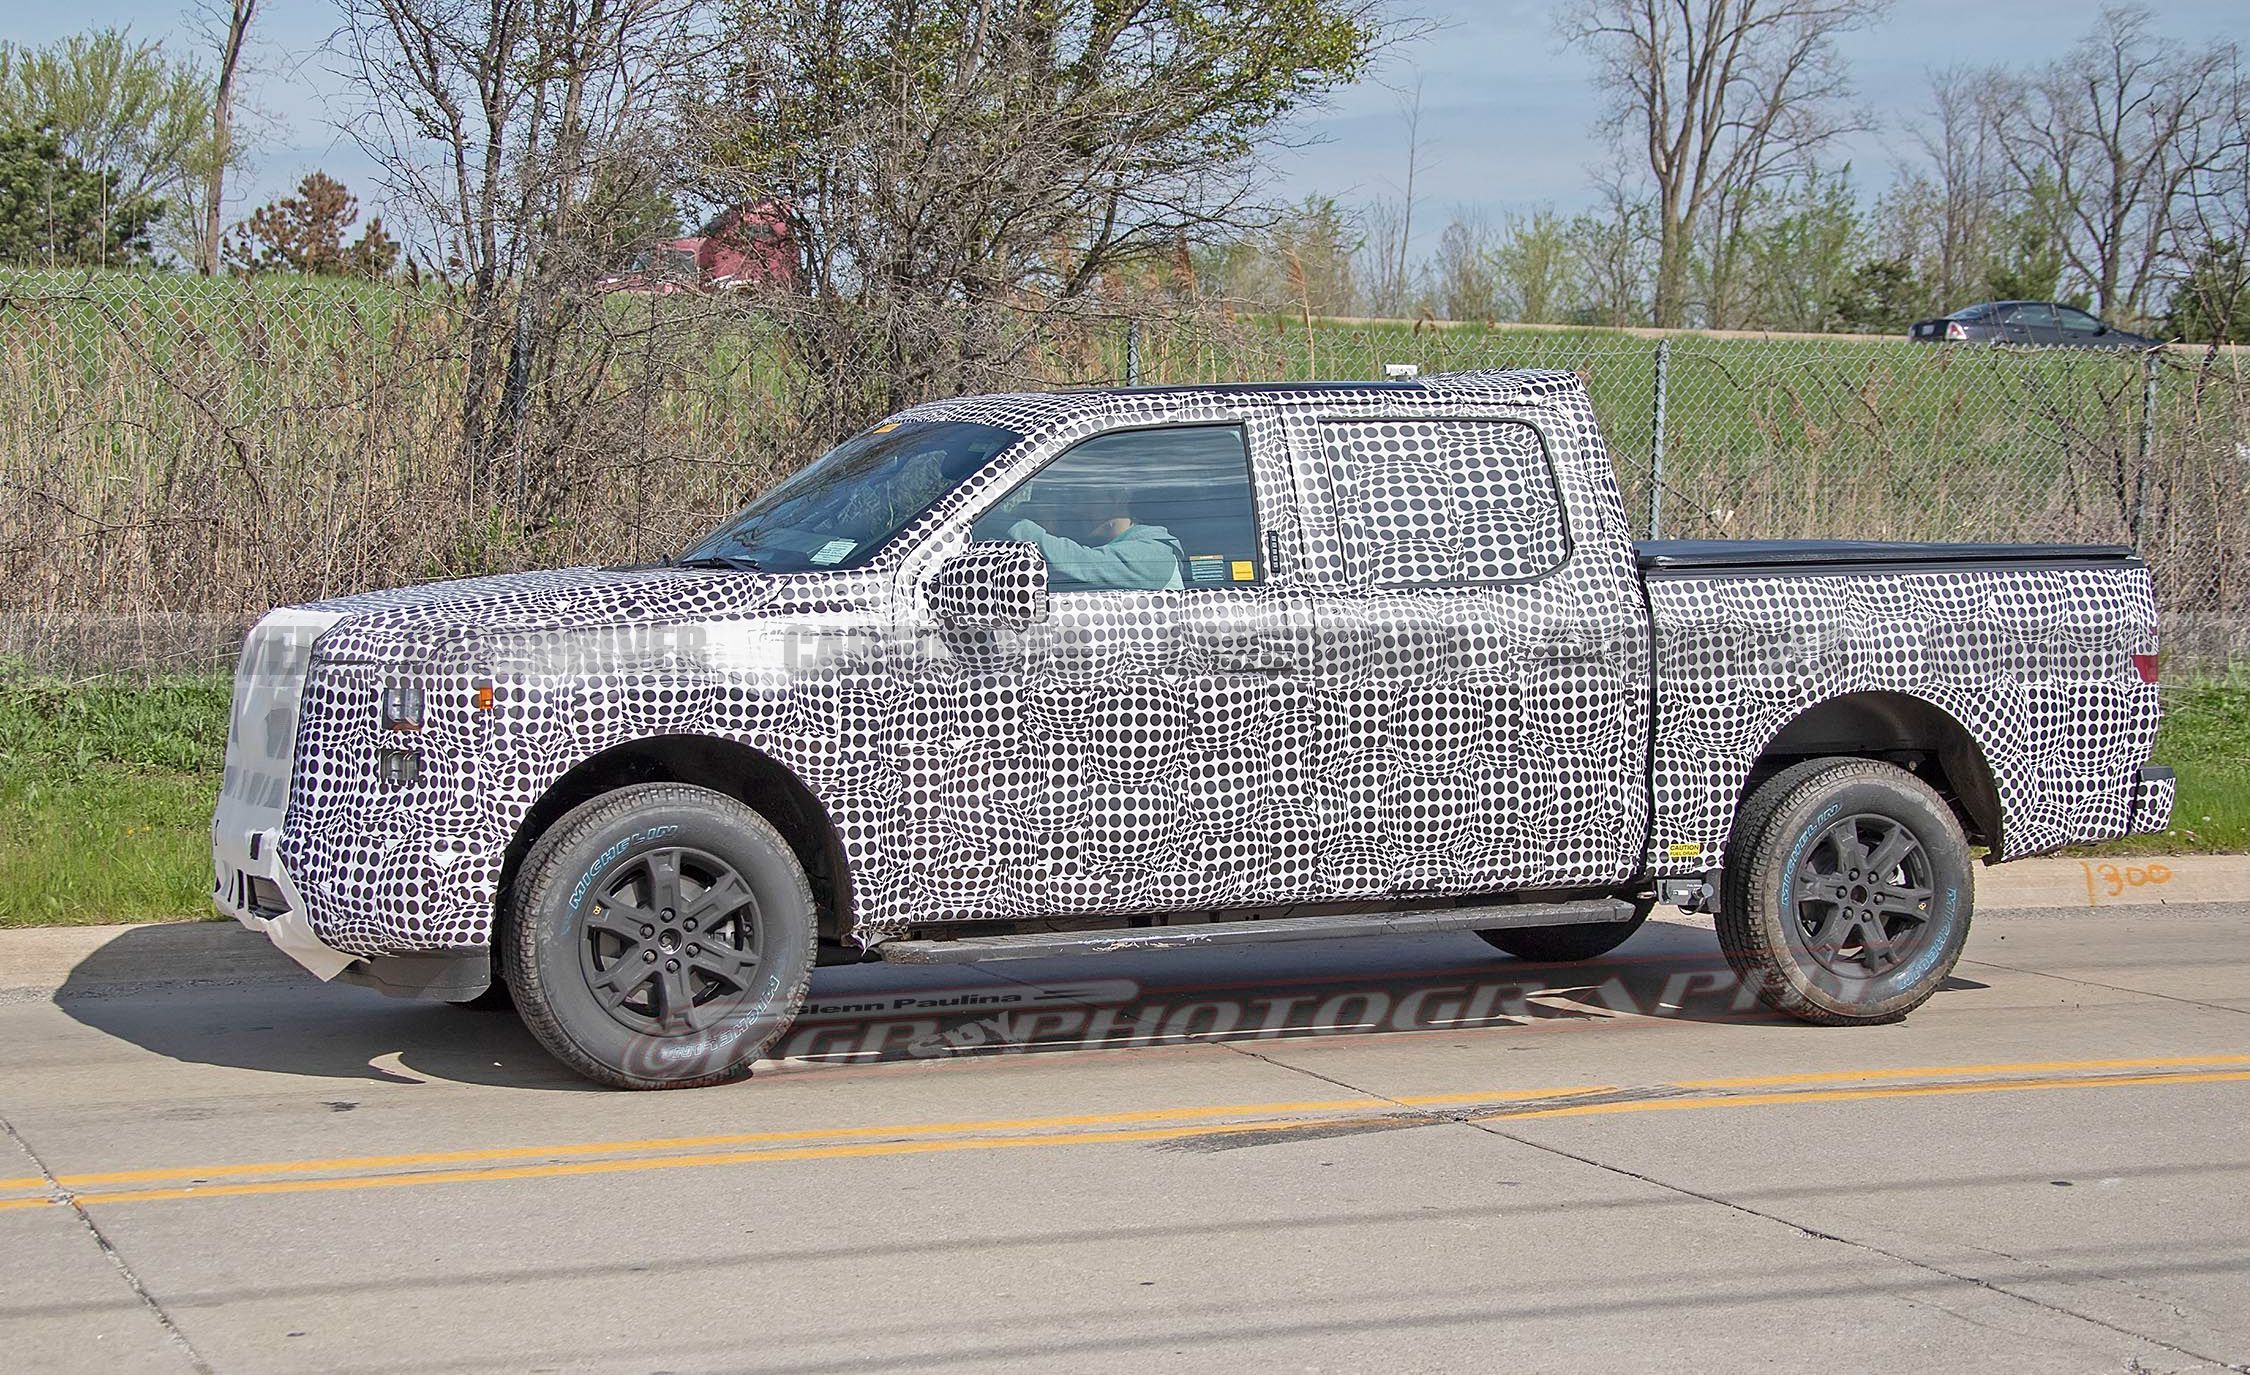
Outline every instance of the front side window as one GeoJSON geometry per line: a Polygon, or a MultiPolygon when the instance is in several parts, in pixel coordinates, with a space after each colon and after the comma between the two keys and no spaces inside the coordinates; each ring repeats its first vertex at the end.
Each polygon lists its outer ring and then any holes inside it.
{"type": "Polygon", "coordinates": [[[1157,590],[1252,584],[1262,577],[1245,435],[1239,425],[1176,427],[1115,432],[1088,438],[1039,470],[975,523],[975,541],[1019,540],[1036,544],[1047,559],[1052,590],[1157,590]]]}
{"type": "Polygon", "coordinates": [[[1019,440],[1017,433],[994,426],[958,421],[891,421],[878,425],[836,447],[756,501],[732,521],[691,548],[677,563],[782,572],[854,567],[866,561],[903,526],[1019,440]]]}
{"type": "Polygon", "coordinates": [[[1528,425],[1504,421],[1337,421],[1322,426],[1322,446],[1356,562],[1376,586],[1523,581],[1547,573],[1564,562],[1568,544],[1560,499],[1539,433],[1528,425]]]}
{"type": "Polygon", "coordinates": [[[2101,332],[2103,328],[2099,320],[2087,312],[2063,306],[2057,312],[2061,326],[2065,331],[2090,335],[2101,332]]]}

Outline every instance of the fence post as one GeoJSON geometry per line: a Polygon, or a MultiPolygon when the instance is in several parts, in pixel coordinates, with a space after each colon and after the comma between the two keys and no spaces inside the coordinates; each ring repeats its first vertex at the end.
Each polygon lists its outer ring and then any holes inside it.
{"type": "Polygon", "coordinates": [[[1136,318],[1128,320],[1125,344],[1125,385],[1138,385],[1140,380],[1140,321],[1136,318]]]}
{"type": "Polygon", "coordinates": [[[2155,437],[2155,420],[2160,374],[2158,351],[2152,348],[2142,353],[2143,379],[2142,413],[2137,446],[2133,498],[2129,521],[2130,537],[2136,546],[2140,541],[2146,508],[2147,478],[2155,437]]]}
{"type": "Polygon", "coordinates": [[[1652,444],[1649,473],[1648,509],[1646,537],[1651,540],[1661,539],[1661,512],[1665,453],[1669,363],[1671,338],[1658,339],[1654,357],[1652,444]]]}

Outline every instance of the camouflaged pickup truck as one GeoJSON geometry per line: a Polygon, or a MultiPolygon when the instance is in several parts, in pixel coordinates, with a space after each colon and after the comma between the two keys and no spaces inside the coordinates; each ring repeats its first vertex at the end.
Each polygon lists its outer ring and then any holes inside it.
{"type": "Polygon", "coordinates": [[[2150,576],[2123,547],[1632,542],[1610,458],[1579,380],[1559,372],[1489,372],[1398,383],[1154,388],[965,398],[910,408],[840,445],[671,562],[469,579],[276,609],[246,639],[214,835],[217,903],[319,974],[447,1001],[511,999],[542,1042],[578,1072],[620,1087],[688,1086],[741,1077],[789,1023],[819,961],[941,962],[1409,931],[1470,930],[1509,955],[1550,962],[1597,958],[1628,938],[1659,899],[1714,912],[1726,957],[1771,1006],[1818,1023],[1896,1020],[1933,994],[1962,951],[1972,913],[1972,846],[1989,863],[2167,825],[2174,780],[2147,764],[2159,714],[2150,576]]]}

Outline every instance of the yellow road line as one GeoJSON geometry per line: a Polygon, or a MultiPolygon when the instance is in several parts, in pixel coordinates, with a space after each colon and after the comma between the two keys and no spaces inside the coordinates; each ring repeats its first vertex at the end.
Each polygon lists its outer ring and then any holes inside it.
{"type": "MultiPolygon", "coordinates": [[[[889,1124],[522,1146],[69,1174],[56,1181],[69,1189],[276,1174],[339,1173],[576,1157],[915,1136],[1044,1131],[1224,1117],[1239,1118],[1367,1109],[1377,1100],[1359,1098],[1177,1107],[1109,1113],[923,1123],[889,1124]]],[[[1782,1075],[1673,1081],[1657,1087],[1696,1090],[1944,1076],[2047,1073],[2250,1064],[2250,1055],[2023,1062],[1857,1069],[1782,1075]]],[[[1511,1091],[1485,1090],[1406,1096],[1386,1101],[1412,1107],[1505,1103],[1618,1091],[1615,1085],[1591,1084],[1511,1091]]],[[[43,1177],[0,1179],[0,1192],[46,1188],[43,1177]]]]}
{"type": "MultiPolygon", "coordinates": [[[[877,1141],[758,1150],[617,1158],[476,1169],[439,1170],[315,1179],[291,1179],[72,1195],[72,1201],[85,1208],[125,1203],[396,1188],[416,1185],[570,1177],[730,1165],[1179,1140],[1245,1132],[1295,1131],[1386,1120],[1365,1113],[1355,1118],[1326,1117],[1280,1121],[1253,1120],[1098,1131],[900,1141],[877,1141]]],[[[2092,1076],[1719,1095],[1687,1099],[1638,1099],[1475,1114],[1480,1119],[1512,1121],[1541,1118],[2015,1092],[2250,1081],[2250,1070],[2191,1073],[2092,1076]]],[[[42,1197],[0,1201],[0,1210],[45,1206],[57,1200],[42,1197]]],[[[1354,1105],[1370,1109],[1383,1104],[1353,1099],[1354,1105]]]]}
{"type": "Polygon", "coordinates": [[[2138,1075],[2105,1075],[2076,1078],[2052,1078],[1800,1091],[1763,1094],[1732,1094],[1702,1098],[1630,1100],[1614,1102],[1568,1105],[1491,1114],[1494,1119],[1512,1121],[1528,1119],[1631,1112],[1851,1101],[1870,1099],[1943,1096],[2069,1088],[2093,1088],[2250,1081],[2250,1070],[2138,1075]]]}
{"type": "Polygon", "coordinates": [[[2226,1065],[2250,1065],[2250,1054],[2180,1057],[2155,1057],[2091,1060],[1999,1063],[1971,1065],[1904,1067],[1892,1069],[1859,1069],[1825,1072],[1675,1081],[1675,1087],[1692,1088],[1758,1087],[1795,1083],[1838,1082],[1877,1078],[1903,1078],[1940,1075],[2019,1074],[2124,1069],[2144,1069],[2226,1065]]]}
{"type": "MultiPolygon", "coordinates": [[[[950,1122],[797,1129],[781,1131],[494,1148],[453,1151],[61,1175],[56,1181],[67,1188],[279,1173],[308,1173],[551,1158],[558,1156],[599,1155],[862,1138],[1040,1130],[1069,1127],[1118,1125],[1216,1117],[1246,1118],[1297,1113],[1368,1109],[1386,1102],[1362,1095],[1355,1098],[1181,1107],[1124,1112],[950,1122]]],[[[1504,1093],[1488,1090],[1417,1096],[1393,1101],[1422,1106],[1514,1100],[1529,1101],[1615,1091],[1614,1085],[1579,1085],[1504,1093]]],[[[44,1187],[48,1181],[38,1177],[0,1180],[0,1191],[44,1187]]]]}

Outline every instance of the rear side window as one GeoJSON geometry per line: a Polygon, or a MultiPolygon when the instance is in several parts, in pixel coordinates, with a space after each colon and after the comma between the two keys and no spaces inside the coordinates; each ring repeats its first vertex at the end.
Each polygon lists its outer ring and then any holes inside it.
{"type": "Polygon", "coordinates": [[[1331,422],[1322,427],[1322,445],[1337,497],[1339,517],[1356,566],[1377,586],[1522,581],[1547,573],[1564,562],[1567,542],[1560,499],[1541,437],[1531,426],[1509,421],[1446,420],[1423,422],[1379,421],[1331,422]]]}

